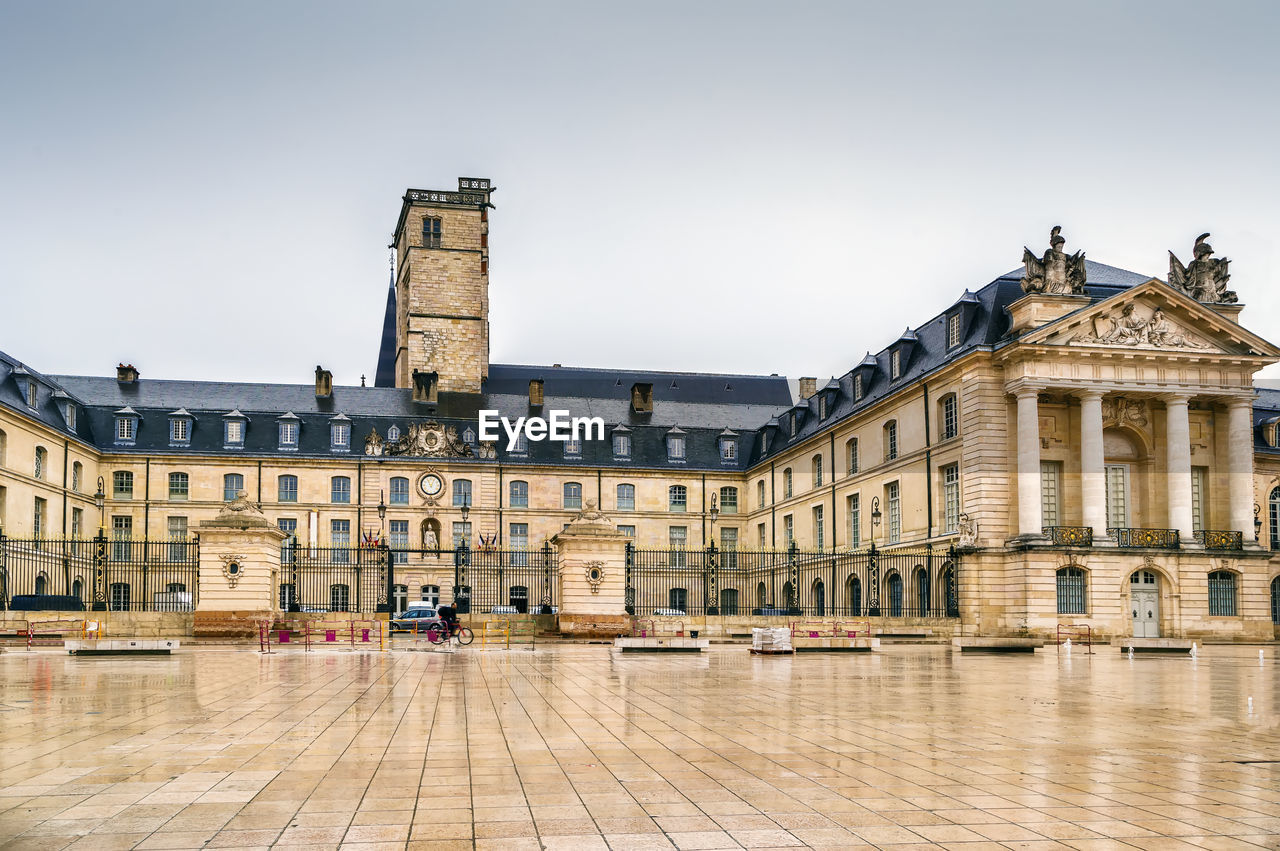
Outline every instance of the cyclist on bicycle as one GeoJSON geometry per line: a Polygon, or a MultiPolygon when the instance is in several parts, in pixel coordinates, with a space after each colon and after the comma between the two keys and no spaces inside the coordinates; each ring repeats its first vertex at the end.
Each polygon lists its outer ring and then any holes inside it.
{"type": "Polygon", "coordinates": [[[437,614],[446,627],[446,635],[452,635],[456,633],[458,629],[459,622],[455,608],[448,605],[444,605],[437,608],[437,614]]]}

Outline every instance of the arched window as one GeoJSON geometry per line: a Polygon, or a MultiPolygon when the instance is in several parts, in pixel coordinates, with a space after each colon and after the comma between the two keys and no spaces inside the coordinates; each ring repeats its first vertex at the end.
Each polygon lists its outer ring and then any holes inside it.
{"type": "Polygon", "coordinates": [[[516,508],[529,508],[529,487],[527,481],[515,480],[510,482],[509,487],[509,497],[508,501],[509,507],[516,508]]]}
{"type": "Polygon", "coordinates": [[[409,479],[406,477],[395,476],[390,479],[389,484],[389,504],[394,505],[409,505],[409,479]]]}
{"type": "Polygon", "coordinates": [[[947,618],[959,618],[958,588],[954,564],[948,561],[943,569],[941,590],[944,596],[946,605],[945,612],[947,618]]]}
{"type": "Polygon", "coordinates": [[[669,511],[676,512],[683,512],[687,510],[687,488],[682,485],[673,485],[669,487],[669,511]]]}
{"type": "Polygon", "coordinates": [[[825,601],[825,586],[821,579],[816,579],[811,587],[811,591],[813,603],[814,614],[819,617],[825,616],[826,612],[825,601]]]}
{"type": "Polygon", "coordinates": [[[821,455],[815,455],[812,460],[812,468],[813,484],[814,488],[820,488],[823,484],[823,460],[821,455]]]}
{"type": "Polygon", "coordinates": [[[756,595],[757,608],[765,608],[767,605],[767,590],[764,581],[757,584],[756,595]]]}
{"type": "Polygon", "coordinates": [[[887,579],[888,613],[889,617],[903,617],[903,581],[901,575],[895,571],[890,574],[887,579]]]}
{"type": "Polygon", "coordinates": [[[223,498],[224,502],[229,502],[235,499],[240,491],[244,490],[244,478],[242,474],[231,473],[224,475],[224,493],[223,498]]]}
{"type": "Polygon", "coordinates": [[[616,504],[617,510],[624,511],[630,511],[635,510],[635,485],[627,483],[617,484],[616,491],[616,504]]]}
{"type": "Polygon", "coordinates": [[[335,476],[331,478],[331,503],[344,504],[349,504],[351,501],[351,481],[349,477],[343,476],[335,476]]]}
{"type": "Polygon", "coordinates": [[[1276,487],[1271,492],[1269,499],[1269,516],[1270,538],[1270,546],[1272,550],[1280,550],[1280,487],[1276,487]]]}
{"type": "Polygon", "coordinates": [[[566,482],[563,486],[563,508],[568,509],[582,509],[582,487],[581,483],[575,482],[566,482]]]}
{"type": "Polygon", "coordinates": [[[44,574],[36,576],[34,589],[35,595],[40,596],[47,594],[48,579],[44,574]]]}
{"type": "Polygon", "coordinates": [[[454,507],[471,506],[474,504],[472,500],[472,481],[464,479],[454,479],[452,488],[453,504],[454,507]]]}
{"type": "Polygon", "coordinates": [[[791,581],[786,581],[783,586],[783,599],[785,600],[787,609],[789,615],[796,609],[798,602],[796,590],[791,581]]]}
{"type": "Polygon", "coordinates": [[[719,494],[719,508],[722,514],[730,514],[737,513],[738,509],[738,488],[730,486],[725,486],[720,489],[719,494]]]}
{"type": "Polygon", "coordinates": [[[1065,567],[1058,570],[1056,574],[1057,596],[1057,613],[1062,614],[1087,614],[1087,588],[1085,571],[1077,567],[1065,567]]]}
{"type": "Polygon", "coordinates": [[[846,608],[847,614],[856,616],[862,614],[861,607],[861,584],[860,580],[856,575],[850,574],[846,580],[845,587],[846,595],[846,608]]]}
{"type": "Polygon", "coordinates": [[[72,584],[72,596],[79,600],[83,601],[83,581],[77,577],[72,584]]]}
{"type": "Polygon", "coordinates": [[[1271,615],[1273,624],[1280,625],[1280,576],[1278,576],[1271,581],[1270,588],[1271,615]]]}
{"type": "Polygon", "coordinates": [[[957,436],[959,427],[958,412],[958,403],[956,394],[952,393],[942,397],[938,403],[938,429],[941,440],[949,440],[957,436]]]}
{"type": "Polygon", "coordinates": [[[793,477],[791,468],[784,468],[783,474],[784,494],[784,498],[787,499],[791,498],[793,494],[793,477]]]}
{"type": "Polygon", "coordinates": [[[766,491],[765,486],[765,482],[762,480],[757,483],[757,507],[762,509],[765,505],[765,495],[766,491]]]}
{"type": "MultiPolygon", "coordinates": [[[[83,485],[83,464],[77,460],[72,466],[72,471],[71,486],[73,491],[80,492],[83,485]]],[[[0,464],[2,464],[2,459],[0,459],[0,464]]]]}
{"type": "Polygon", "coordinates": [[[931,593],[929,571],[921,565],[917,565],[913,573],[916,597],[914,614],[918,617],[928,617],[931,613],[931,593]]]}
{"type": "Polygon", "coordinates": [[[41,446],[37,446],[35,450],[34,463],[34,476],[38,479],[43,479],[47,476],[48,453],[46,449],[41,446]]]}
{"type": "Polygon", "coordinates": [[[298,498],[298,480],[296,475],[285,474],[278,477],[278,501],[282,503],[290,503],[297,502],[298,498]]]}
{"type": "Polygon", "coordinates": [[[859,470],[858,439],[855,437],[850,439],[845,443],[846,455],[847,473],[851,475],[856,474],[859,470]]]}
{"type": "Polygon", "coordinates": [[[898,434],[896,421],[891,420],[884,425],[883,430],[884,456],[886,461],[898,458],[898,434]]]}
{"type": "Polygon", "coordinates": [[[132,499],[133,495],[133,473],[129,471],[115,471],[112,476],[113,488],[113,497],[117,499],[132,499]]]}
{"type": "Polygon", "coordinates": [[[1236,616],[1237,612],[1236,595],[1237,583],[1236,574],[1229,571],[1216,571],[1209,574],[1208,579],[1209,611],[1210,616],[1236,616]]]}

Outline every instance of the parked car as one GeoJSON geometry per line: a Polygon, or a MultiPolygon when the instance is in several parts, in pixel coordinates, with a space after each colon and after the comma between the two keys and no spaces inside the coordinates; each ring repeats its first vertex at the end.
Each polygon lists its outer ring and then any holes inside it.
{"type": "Polygon", "coordinates": [[[403,612],[390,620],[390,632],[411,632],[416,631],[425,632],[430,624],[441,622],[435,607],[425,602],[412,604],[403,612]]]}

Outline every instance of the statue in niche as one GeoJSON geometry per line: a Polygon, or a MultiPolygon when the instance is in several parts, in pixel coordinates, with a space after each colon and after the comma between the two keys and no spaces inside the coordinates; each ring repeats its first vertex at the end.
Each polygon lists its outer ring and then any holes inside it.
{"type": "Polygon", "coordinates": [[[1237,303],[1238,299],[1236,292],[1225,289],[1230,277],[1228,269],[1229,260],[1225,258],[1216,259],[1212,257],[1214,250],[1207,240],[1210,234],[1206,232],[1196,238],[1193,248],[1193,260],[1185,267],[1170,250],[1169,285],[1202,303],[1237,303]]]}
{"type": "Polygon", "coordinates": [[[1040,259],[1024,246],[1023,260],[1025,269],[1021,284],[1023,291],[1029,293],[1066,294],[1083,294],[1086,280],[1084,251],[1078,251],[1068,256],[1062,248],[1065,244],[1065,238],[1061,236],[1061,226],[1054,226],[1050,233],[1050,247],[1040,259]]]}

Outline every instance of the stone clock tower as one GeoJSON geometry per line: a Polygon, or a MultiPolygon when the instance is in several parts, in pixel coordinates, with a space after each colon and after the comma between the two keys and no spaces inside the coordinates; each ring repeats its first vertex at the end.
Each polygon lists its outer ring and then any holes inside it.
{"type": "Polygon", "coordinates": [[[493,188],[489,179],[459,178],[458,191],[409,189],[405,194],[393,239],[396,254],[394,286],[395,320],[394,380],[396,387],[413,388],[415,372],[436,374],[439,392],[479,393],[489,365],[488,312],[488,216],[493,188]]]}

